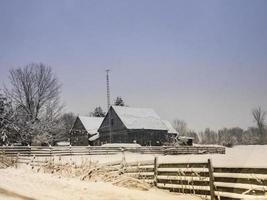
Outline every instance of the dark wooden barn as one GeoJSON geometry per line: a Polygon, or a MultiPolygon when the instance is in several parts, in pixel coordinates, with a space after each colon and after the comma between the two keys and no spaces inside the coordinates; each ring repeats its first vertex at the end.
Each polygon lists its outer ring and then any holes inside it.
{"type": "MultiPolygon", "coordinates": [[[[172,128],[166,126],[166,121],[161,120],[159,116],[152,109],[142,108],[137,108],[117,106],[111,106],[102,123],[99,129],[98,129],[100,137],[99,138],[101,144],[110,143],[137,143],[143,146],[149,145],[154,146],[161,145],[167,141],[171,133],[176,134],[178,133],[172,128]]],[[[171,126],[169,122],[168,126],[171,126]]]]}
{"type": "Polygon", "coordinates": [[[78,116],[75,121],[73,126],[70,132],[70,144],[74,146],[96,145],[98,141],[99,135],[98,130],[104,118],[102,117],[92,117],[82,116],[78,116]]]}

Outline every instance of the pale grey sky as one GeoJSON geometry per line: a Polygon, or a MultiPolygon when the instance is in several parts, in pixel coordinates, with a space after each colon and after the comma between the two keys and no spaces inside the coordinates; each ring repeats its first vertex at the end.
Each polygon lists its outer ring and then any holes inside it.
{"type": "Polygon", "coordinates": [[[29,1],[0,0],[0,83],[7,82],[8,69],[18,66],[22,66],[31,62],[41,62],[52,66],[63,86],[62,91],[62,98],[66,105],[66,110],[82,115],[87,114],[95,107],[99,105],[106,109],[105,68],[111,68],[111,94],[113,99],[117,96],[122,96],[128,105],[138,107],[151,107],[163,118],[171,121],[176,118],[185,120],[190,128],[200,130],[209,127],[214,129],[237,126],[244,128],[253,125],[251,109],[260,105],[267,111],[267,12],[267,1],[261,0],[238,0],[234,1],[226,0],[206,0],[202,1],[192,0],[169,0],[165,1],[157,0],[121,0],[105,1],[69,0],[55,1],[49,0],[29,1]]]}

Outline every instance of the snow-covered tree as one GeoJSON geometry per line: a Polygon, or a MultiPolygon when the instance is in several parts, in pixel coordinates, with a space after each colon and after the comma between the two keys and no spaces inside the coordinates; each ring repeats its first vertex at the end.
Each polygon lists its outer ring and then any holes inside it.
{"type": "Polygon", "coordinates": [[[70,137],[70,131],[74,124],[76,117],[77,116],[72,113],[65,113],[59,118],[58,123],[59,127],[60,127],[54,137],[54,141],[68,141],[70,137]]]}
{"type": "Polygon", "coordinates": [[[93,110],[94,111],[90,113],[90,116],[97,117],[105,117],[105,113],[101,107],[99,106],[97,107],[93,110]]]}
{"type": "Polygon", "coordinates": [[[258,131],[259,135],[259,144],[264,144],[265,142],[265,123],[266,111],[262,110],[262,108],[260,107],[253,109],[252,113],[254,120],[257,124],[258,131]]]}
{"type": "Polygon", "coordinates": [[[125,104],[123,100],[119,95],[115,100],[114,103],[115,106],[125,106],[125,104]]]}
{"type": "Polygon", "coordinates": [[[39,64],[34,63],[19,68],[10,70],[10,87],[4,89],[7,96],[12,102],[12,106],[14,109],[14,117],[18,135],[15,142],[20,142],[25,145],[34,143],[39,144],[50,144],[53,142],[56,132],[61,129],[61,125],[58,120],[61,115],[62,106],[60,102],[60,85],[55,75],[52,71],[52,68],[41,63],[39,64]]]}
{"type": "Polygon", "coordinates": [[[217,132],[214,131],[208,128],[206,128],[205,131],[200,133],[201,143],[206,144],[218,144],[218,136],[217,132]]]}
{"type": "Polygon", "coordinates": [[[177,119],[176,118],[173,122],[173,126],[175,129],[179,134],[180,135],[185,136],[188,130],[187,125],[187,123],[185,121],[177,119]]]}
{"type": "Polygon", "coordinates": [[[219,144],[230,147],[238,144],[242,144],[243,133],[244,133],[243,129],[242,129],[238,127],[233,127],[235,128],[224,128],[220,130],[218,130],[218,144],[219,144]]]}
{"type": "Polygon", "coordinates": [[[0,95],[0,145],[7,144],[13,139],[13,141],[16,134],[17,129],[18,129],[15,124],[15,117],[14,112],[12,108],[11,102],[7,100],[7,99],[1,92],[0,95]]]}

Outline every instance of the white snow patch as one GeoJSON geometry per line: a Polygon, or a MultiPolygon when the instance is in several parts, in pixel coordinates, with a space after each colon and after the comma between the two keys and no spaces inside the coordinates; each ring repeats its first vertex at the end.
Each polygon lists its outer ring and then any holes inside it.
{"type": "Polygon", "coordinates": [[[141,145],[133,143],[110,143],[101,145],[103,147],[125,147],[136,148],[141,147],[141,145]]]}

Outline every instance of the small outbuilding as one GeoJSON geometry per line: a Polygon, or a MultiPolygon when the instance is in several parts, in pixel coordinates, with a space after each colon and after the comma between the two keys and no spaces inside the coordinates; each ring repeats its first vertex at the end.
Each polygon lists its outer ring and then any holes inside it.
{"type": "Polygon", "coordinates": [[[74,146],[96,145],[97,145],[97,140],[99,137],[99,135],[98,130],[104,118],[102,117],[92,117],[82,116],[78,116],[75,121],[73,126],[70,132],[70,144],[74,146]]]}

